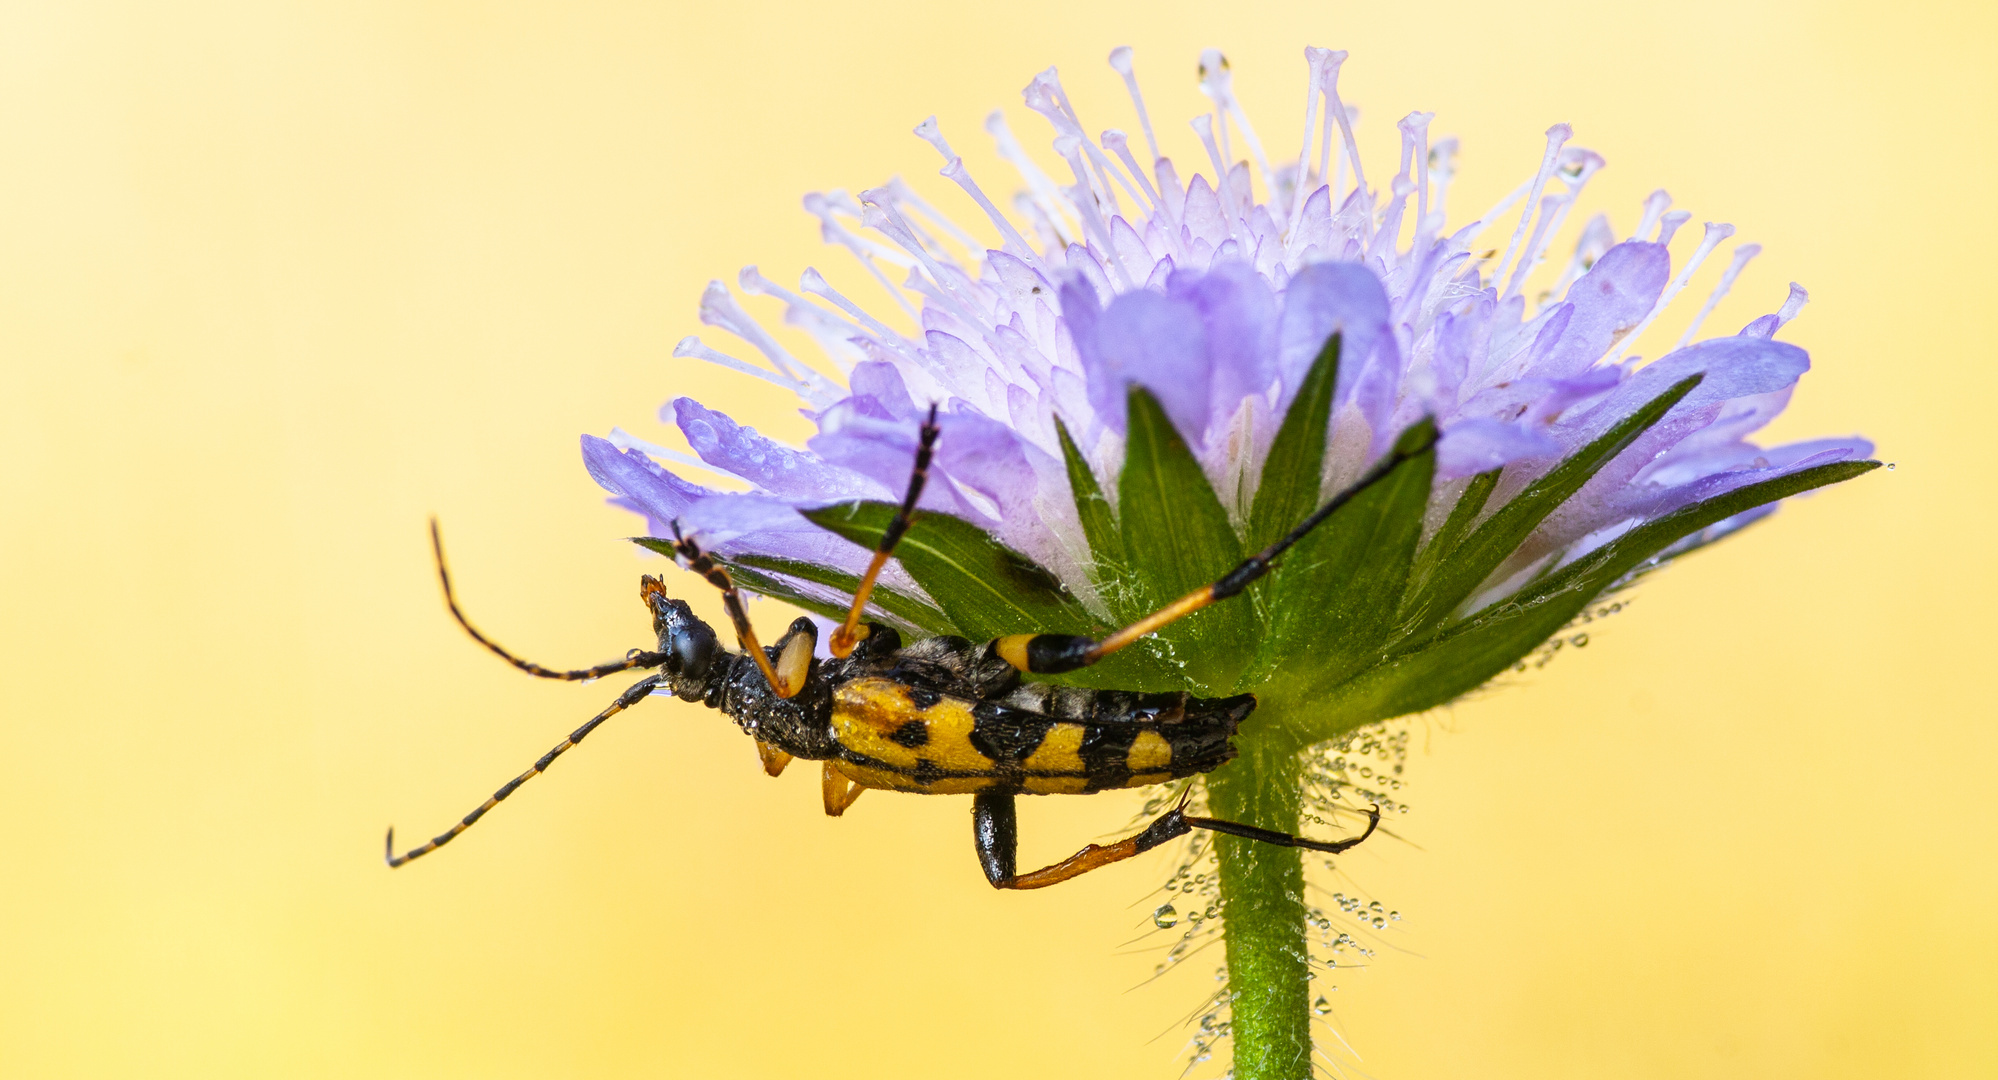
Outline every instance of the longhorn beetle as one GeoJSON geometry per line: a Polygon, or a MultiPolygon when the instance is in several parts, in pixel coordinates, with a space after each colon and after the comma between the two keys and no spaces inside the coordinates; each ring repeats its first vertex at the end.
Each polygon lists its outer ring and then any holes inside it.
{"type": "Polygon", "coordinates": [[[392,869],[450,842],[611,717],[660,690],[721,711],[754,738],[766,773],[776,777],[793,758],[821,761],[824,810],[838,817],[868,788],[927,794],[971,794],[975,849],[985,874],[996,889],[1038,889],[1136,855],[1197,828],[1284,846],[1338,854],[1368,839],[1380,822],[1376,806],[1362,835],[1330,843],[1184,812],[1185,799],[1132,836],[1107,846],[1089,845],[1061,862],[1025,873],[1017,872],[1015,798],[1019,794],[1077,794],[1150,785],[1212,771],[1234,758],[1233,735],[1257,703],[1250,693],[1223,698],[1071,688],[1022,681],[1021,675],[1076,671],[1210,604],[1238,595],[1270,570],[1274,559],[1362,491],[1435,442],[1399,447],[1281,538],[1215,581],[1101,639],[1067,634],[1016,634],[981,643],[946,635],[904,644],[895,628],[861,621],[875,581],[913,520],[939,433],[934,404],[922,429],[905,497],[879,542],[844,621],[829,640],[830,661],[816,659],[817,628],[801,616],[773,646],[761,647],[728,572],[674,525],[676,559],[719,589],[742,651],[723,649],[714,630],[653,576],[642,576],[640,594],[652,616],[658,649],[631,651],[623,661],[561,672],[518,658],[475,629],[456,602],[434,518],[430,526],[437,569],[450,613],[477,642],[521,670],[544,679],[589,680],[628,670],[654,670],[447,831],[398,856],[391,827],[384,852],[392,869]]]}

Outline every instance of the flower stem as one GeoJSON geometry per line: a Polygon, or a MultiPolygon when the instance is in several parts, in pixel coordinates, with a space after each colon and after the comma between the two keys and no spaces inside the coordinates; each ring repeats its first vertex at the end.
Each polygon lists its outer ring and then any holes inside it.
{"type": "MultiPolygon", "coordinates": [[[[1235,1080],[1310,1080],[1312,1075],[1308,960],[1301,851],[1217,834],[1220,897],[1223,903],[1226,956],[1231,992],[1235,1080]]],[[[1238,739],[1239,758],[1207,777],[1210,808],[1220,818],[1294,834],[1301,823],[1302,761],[1296,745],[1267,717],[1254,731],[1238,739]]]]}

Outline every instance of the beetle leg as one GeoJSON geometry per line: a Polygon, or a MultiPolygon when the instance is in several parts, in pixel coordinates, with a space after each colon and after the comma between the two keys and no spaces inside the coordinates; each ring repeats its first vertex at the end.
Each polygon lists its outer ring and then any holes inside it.
{"type": "Polygon", "coordinates": [[[1018,634],[995,639],[991,649],[1016,669],[1028,673],[1055,674],[1077,670],[1133,643],[1210,604],[1235,596],[1269,571],[1278,556],[1362,492],[1392,473],[1399,465],[1434,448],[1434,435],[1410,449],[1399,447],[1376,463],[1368,472],[1305,519],[1278,541],[1252,556],[1217,580],[1189,593],[1100,640],[1085,636],[1061,634],[1018,634]]]}
{"type": "Polygon", "coordinates": [[[1063,861],[1025,874],[1016,873],[1017,825],[1014,795],[980,792],[973,796],[974,839],[981,865],[993,887],[1004,889],[1034,889],[1060,883],[1083,873],[1126,859],[1187,833],[1191,828],[1177,807],[1158,818],[1139,833],[1108,846],[1089,845],[1063,861]]]}
{"type": "Polygon", "coordinates": [[[916,507],[925,485],[934,447],[940,432],[936,423],[937,407],[933,403],[919,433],[919,442],[904,500],[878,542],[876,550],[855,592],[855,598],[844,622],[834,633],[828,644],[832,655],[841,658],[847,657],[867,634],[860,627],[863,611],[876,581],[897,544],[913,522],[916,507]]]}
{"type": "Polygon", "coordinates": [[[726,570],[703,551],[693,539],[682,534],[677,519],[671,523],[675,538],[675,552],[688,569],[700,575],[722,592],[724,604],[742,649],[756,663],[768,683],[784,699],[796,694],[798,687],[793,686],[787,693],[785,682],[773,667],[771,661],[757,639],[738,590],[726,570]]]}
{"type": "Polygon", "coordinates": [[[773,668],[777,681],[773,683],[780,697],[789,698],[795,696],[804,686],[811,672],[818,635],[817,627],[809,618],[801,617],[796,619],[786,633],[775,645],[778,655],[773,668]]]}
{"type": "Polygon", "coordinates": [[[1203,817],[1188,817],[1184,819],[1189,826],[1255,840],[1278,846],[1293,847],[1329,853],[1341,853],[1358,845],[1370,837],[1380,823],[1380,808],[1376,805],[1369,808],[1369,825],[1360,836],[1332,842],[1318,841],[1238,823],[1203,817]]]}
{"type": "Polygon", "coordinates": [[[1063,861],[1025,874],[1016,873],[1017,827],[1014,795],[981,792],[973,795],[974,841],[984,871],[995,889],[1032,889],[1057,884],[1087,872],[1136,855],[1199,828],[1283,846],[1335,853],[1350,849],[1370,837],[1379,821],[1378,806],[1370,810],[1370,825],[1360,837],[1334,842],[1315,841],[1261,828],[1210,818],[1185,816],[1179,806],[1158,817],[1138,833],[1110,845],[1089,845],[1063,861]]]}
{"type": "Polygon", "coordinates": [[[793,755],[759,739],[755,743],[761,763],[766,774],[772,777],[778,777],[793,758],[793,755]]]}
{"type": "Polygon", "coordinates": [[[826,816],[840,817],[858,798],[866,790],[862,785],[852,782],[837,769],[833,761],[828,760],[823,763],[822,780],[822,797],[826,816]]]}

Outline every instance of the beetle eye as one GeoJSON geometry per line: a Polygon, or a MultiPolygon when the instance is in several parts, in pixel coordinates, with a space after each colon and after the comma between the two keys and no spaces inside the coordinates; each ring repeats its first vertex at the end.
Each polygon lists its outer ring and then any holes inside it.
{"type": "Polygon", "coordinates": [[[666,664],[670,672],[684,677],[698,679],[705,675],[715,655],[717,643],[712,631],[703,624],[692,622],[681,624],[673,629],[666,644],[667,658],[666,664]]]}

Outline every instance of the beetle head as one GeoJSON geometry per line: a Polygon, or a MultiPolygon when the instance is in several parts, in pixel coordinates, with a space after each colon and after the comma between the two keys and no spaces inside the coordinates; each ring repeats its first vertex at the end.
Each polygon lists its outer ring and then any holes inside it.
{"type": "Polygon", "coordinates": [[[668,597],[662,579],[644,576],[641,585],[641,596],[651,612],[667,684],[676,696],[688,701],[701,700],[716,661],[722,654],[715,631],[695,615],[685,601],[668,597]]]}

